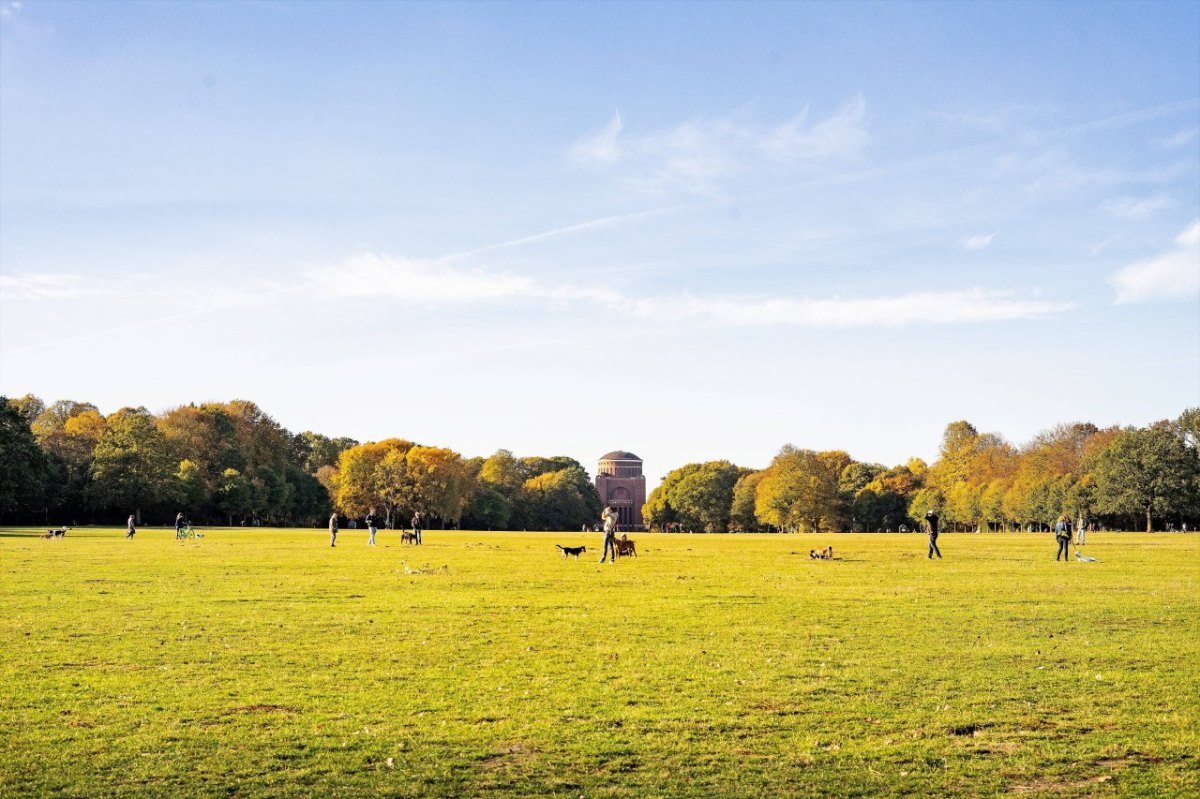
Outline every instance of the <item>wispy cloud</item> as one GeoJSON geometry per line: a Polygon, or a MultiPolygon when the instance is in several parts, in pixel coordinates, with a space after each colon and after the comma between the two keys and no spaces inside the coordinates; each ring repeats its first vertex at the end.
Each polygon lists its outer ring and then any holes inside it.
{"type": "Polygon", "coordinates": [[[1104,209],[1114,216],[1126,219],[1138,220],[1147,218],[1162,210],[1172,207],[1175,203],[1168,195],[1160,193],[1149,197],[1122,196],[1111,199],[1104,203],[1104,209]]]}
{"type": "Polygon", "coordinates": [[[1187,146],[1193,143],[1200,135],[1200,128],[1194,127],[1181,130],[1162,141],[1163,145],[1169,148],[1179,148],[1187,146]]]}
{"type": "Polygon", "coordinates": [[[0,274],[0,297],[7,299],[48,300],[69,300],[114,293],[113,289],[106,287],[79,275],[67,273],[16,273],[14,274],[0,274]]]}
{"type": "Polygon", "coordinates": [[[5,20],[10,19],[20,11],[22,7],[20,0],[5,0],[0,3],[0,19],[5,20]]]}
{"type": "Polygon", "coordinates": [[[454,261],[482,254],[540,242],[581,233],[591,232],[624,224],[632,223],[675,211],[688,206],[684,205],[673,205],[634,213],[615,215],[564,226],[502,242],[487,245],[442,256],[439,261],[454,261]]]}
{"type": "Polygon", "coordinates": [[[920,292],[891,297],[808,299],[720,299],[686,296],[639,300],[633,303],[634,310],[641,315],[677,320],[701,319],[732,326],[787,325],[814,327],[893,327],[917,324],[964,324],[1037,318],[1064,311],[1071,307],[1070,303],[1053,302],[1032,298],[1023,298],[1012,292],[970,289],[961,291],[920,292]]]}
{"type": "Polygon", "coordinates": [[[990,246],[997,233],[994,232],[989,234],[983,234],[970,237],[964,240],[962,243],[963,248],[968,251],[976,251],[984,249],[990,246]]]}
{"type": "Polygon", "coordinates": [[[399,299],[415,305],[430,306],[531,299],[598,304],[617,312],[660,321],[698,321],[730,326],[794,325],[816,327],[887,327],[920,324],[960,324],[1038,318],[1068,309],[1070,304],[981,289],[913,293],[892,297],[811,299],[807,298],[711,297],[690,294],[631,297],[614,290],[567,283],[547,283],[524,276],[478,269],[462,269],[443,263],[367,255],[354,257],[339,265],[312,270],[308,274],[309,286],[324,298],[399,299]]]}
{"type": "Polygon", "coordinates": [[[1174,250],[1154,258],[1129,265],[1112,276],[1111,282],[1117,293],[1117,303],[1134,303],[1193,299],[1200,293],[1200,218],[1176,237],[1174,250]]]}
{"type": "Polygon", "coordinates": [[[618,137],[624,126],[619,111],[615,111],[613,117],[605,127],[595,134],[579,140],[572,146],[572,153],[577,160],[606,164],[615,162],[620,156],[618,141],[618,137]]]}
{"type": "Polygon", "coordinates": [[[755,124],[734,116],[695,119],[668,129],[640,133],[630,132],[618,112],[601,131],[582,138],[571,146],[570,153],[579,162],[614,170],[629,184],[658,195],[675,190],[704,195],[715,193],[721,180],[737,174],[767,168],[795,167],[856,157],[870,140],[865,124],[866,101],[857,95],[828,117],[811,123],[807,109],[776,125],[755,124]]]}

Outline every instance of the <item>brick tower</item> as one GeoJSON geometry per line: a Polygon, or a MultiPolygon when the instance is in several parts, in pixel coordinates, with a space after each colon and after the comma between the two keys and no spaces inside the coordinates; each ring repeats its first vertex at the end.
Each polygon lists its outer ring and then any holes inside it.
{"type": "Polygon", "coordinates": [[[596,485],[603,506],[612,506],[617,513],[620,527],[624,530],[643,530],[642,508],[646,500],[646,485],[642,470],[643,462],[638,456],[626,451],[614,451],[605,455],[599,460],[596,485]]]}

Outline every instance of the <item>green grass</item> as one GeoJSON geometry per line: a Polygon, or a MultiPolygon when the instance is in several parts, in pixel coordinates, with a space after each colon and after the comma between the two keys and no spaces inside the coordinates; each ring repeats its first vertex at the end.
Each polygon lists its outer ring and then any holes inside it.
{"type": "Polygon", "coordinates": [[[7,796],[808,796],[1200,796],[1200,536],[1096,534],[1086,548],[1100,563],[1055,563],[1052,535],[943,535],[944,562],[925,560],[923,536],[637,536],[641,556],[612,566],[595,564],[599,536],[426,531],[423,548],[401,547],[394,532],[380,531],[381,547],[367,549],[364,531],[343,531],[334,550],[322,531],[209,530],[204,540],[176,543],[172,531],[75,530],[51,542],[11,528],[0,532],[0,795],[7,796]],[[554,544],[589,544],[584,560],[561,560],[554,544]],[[810,562],[808,549],[833,542],[839,560],[810,562]]]}

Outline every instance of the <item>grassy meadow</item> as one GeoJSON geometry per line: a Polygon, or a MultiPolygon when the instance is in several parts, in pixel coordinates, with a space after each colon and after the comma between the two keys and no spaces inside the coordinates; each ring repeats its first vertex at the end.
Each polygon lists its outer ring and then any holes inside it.
{"type": "Polygon", "coordinates": [[[1055,563],[1053,535],[942,535],[943,561],[928,561],[921,535],[740,536],[636,535],[641,557],[598,565],[600,535],[426,531],[423,547],[402,546],[390,530],[370,549],[363,530],[343,530],[334,550],[322,531],[210,529],[203,540],[176,542],[170,530],[144,529],[130,542],[119,529],[72,530],[64,540],[41,540],[30,530],[0,529],[0,796],[146,797],[375,796],[511,797],[930,796],[1200,796],[1200,535],[1098,534],[1084,547],[1099,563],[1055,563]],[[581,560],[560,558],[555,543],[590,547],[581,560]],[[831,542],[837,560],[810,561],[808,550],[831,542]]]}

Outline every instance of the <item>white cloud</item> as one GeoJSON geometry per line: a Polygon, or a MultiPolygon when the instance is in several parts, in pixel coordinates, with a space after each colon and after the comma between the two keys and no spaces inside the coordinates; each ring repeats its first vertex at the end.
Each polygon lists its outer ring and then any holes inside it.
{"type": "Polygon", "coordinates": [[[351,257],[340,265],[310,269],[307,273],[308,286],[322,297],[330,299],[349,298],[393,297],[417,304],[450,304],[533,296],[537,294],[537,285],[529,277],[491,273],[481,269],[467,270],[434,261],[414,260],[367,254],[351,257]]]}
{"type": "Polygon", "coordinates": [[[99,285],[81,276],[67,273],[20,273],[9,275],[0,273],[0,297],[7,299],[53,300],[67,300],[113,293],[113,290],[99,285]]]}
{"type": "Polygon", "coordinates": [[[0,19],[8,19],[12,17],[21,10],[22,4],[19,0],[7,0],[4,2],[0,2],[0,19]]]}
{"type": "Polygon", "coordinates": [[[1191,299],[1200,294],[1200,218],[1191,224],[1175,238],[1176,249],[1154,258],[1129,265],[1112,276],[1111,281],[1116,291],[1118,303],[1134,303],[1191,299]]]}
{"type": "Polygon", "coordinates": [[[442,262],[405,260],[376,255],[361,255],[339,265],[309,271],[308,288],[327,299],[397,299],[417,305],[446,305],[528,299],[597,304],[615,311],[658,320],[677,321],[695,320],[730,326],[789,325],[820,327],[870,327],[918,324],[959,324],[1037,318],[1068,309],[1069,304],[1019,297],[1013,293],[981,290],[912,293],[895,297],[810,299],[806,298],[707,297],[688,294],[632,298],[614,290],[570,284],[543,283],[528,277],[477,269],[461,269],[442,262]]]}
{"type": "Polygon", "coordinates": [[[697,194],[713,194],[721,180],[740,173],[775,171],[857,156],[870,140],[864,121],[866,106],[863,96],[853,97],[828,118],[809,124],[807,110],[777,125],[754,124],[732,116],[691,120],[668,129],[636,134],[628,132],[620,115],[616,114],[604,129],[573,144],[571,154],[581,162],[612,169],[632,186],[658,195],[675,189],[697,194]]]}
{"type": "Polygon", "coordinates": [[[689,296],[641,300],[633,303],[637,314],[675,320],[702,319],[734,326],[772,325],[790,325],[816,327],[890,327],[917,324],[963,324],[1037,318],[1068,310],[1071,304],[1021,298],[1012,293],[971,289],[965,291],[919,292],[894,297],[811,299],[715,299],[689,296]]]}
{"type": "Polygon", "coordinates": [[[1140,197],[1126,196],[1114,198],[1104,203],[1104,207],[1107,212],[1117,217],[1136,220],[1145,219],[1162,210],[1172,207],[1175,203],[1170,197],[1164,194],[1158,194],[1150,197],[1140,197]]]}
{"type": "Polygon", "coordinates": [[[989,234],[983,234],[970,237],[964,240],[962,246],[969,251],[977,251],[987,248],[992,242],[996,235],[994,232],[989,234]]]}

